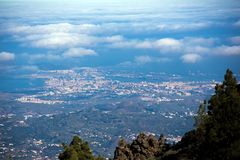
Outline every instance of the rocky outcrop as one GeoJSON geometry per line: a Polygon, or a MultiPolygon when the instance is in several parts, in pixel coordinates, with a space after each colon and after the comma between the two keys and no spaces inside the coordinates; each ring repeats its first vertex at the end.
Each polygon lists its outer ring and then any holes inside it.
{"type": "Polygon", "coordinates": [[[168,146],[165,142],[165,138],[161,135],[159,139],[158,139],[152,135],[146,135],[142,133],[138,135],[138,136],[131,144],[127,144],[124,140],[120,140],[119,143],[119,144],[115,151],[114,156],[114,160],[140,160],[153,159],[153,158],[161,156],[168,148],[168,146]]]}

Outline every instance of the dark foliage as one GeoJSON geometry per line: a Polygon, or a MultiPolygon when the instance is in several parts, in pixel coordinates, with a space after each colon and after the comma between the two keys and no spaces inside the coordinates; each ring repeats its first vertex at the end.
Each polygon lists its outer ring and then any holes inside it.
{"type": "Polygon", "coordinates": [[[189,159],[240,159],[240,93],[239,86],[232,72],[228,69],[225,74],[223,84],[217,84],[215,88],[215,93],[210,99],[207,104],[206,102],[200,106],[198,114],[196,118],[196,129],[186,133],[182,139],[173,149],[178,151],[175,157],[177,159],[183,155],[189,159]]]}
{"type": "Polygon", "coordinates": [[[63,144],[64,148],[63,154],[62,152],[59,156],[59,159],[61,160],[100,160],[104,159],[99,156],[100,157],[95,157],[93,156],[89,146],[87,142],[82,141],[78,136],[74,136],[72,142],[68,145],[63,144]]]}

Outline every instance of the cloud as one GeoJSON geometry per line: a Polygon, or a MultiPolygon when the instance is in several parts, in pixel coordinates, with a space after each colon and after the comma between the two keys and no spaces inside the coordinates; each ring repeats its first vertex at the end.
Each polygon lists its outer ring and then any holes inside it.
{"type": "MultiPolygon", "coordinates": [[[[156,21],[156,19],[163,21],[166,20],[171,22],[178,20],[181,22],[185,21],[188,23],[180,24],[169,24],[165,27],[159,26],[160,30],[162,28],[166,29],[179,30],[185,29],[186,30],[200,28],[205,27],[207,22],[197,22],[200,20],[205,19],[210,16],[212,20],[213,19],[220,17],[230,16],[238,13],[236,9],[229,13],[227,9],[228,4],[233,4],[232,0],[228,1],[227,4],[223,5],[216,2],[214,4],[205,0],[205,2],[189,1],[175,1],[171,3],[163,1],[156,6],[156,0],[150,2],[145,0],[138,3],[136,8],[136,1],[130,2],[125,1],[120,4],[116,1],[107,1],[107,5],[103,5],[106,3],[99,3],[99,1],[91,2],[87,1],[81,2],[74,0],[74,4],[69,1],[66,3],[57,4],[53,3],[49,6],[48,3],[18,3],[18,5],[13,5],[14,11],[13,9],[6,13],[2,13],[4,17],[19,17],[25,20],[23,22],[29,22],[53,21],[52,18],[49,21],[49,14],[52,17],[62,17],[56,20],[67,21],[79,21],[91,23],[92,22],[100,23],[107,22],[117,22],[115,21],[126,22],[131,21],[135,22],[156,21]],[[65,8],[65,12],[59,12],[59,7],[65,8]],[[26,12],[26,5],[31,5],[26,12]],[[117,7],[118,9],[114,11],[112,7],[117,7]],[[193,11],[192,8],[198,8],[193,11]],[[151,8],[151,12],[149,12],[149,8],[151,8]],[[209,7],[204,7],[207,5],[209,7]]],[[[2,5],[8,5],[12,3],[7,3],[2,5]]],[[[151,25],[146,26],[155,26],[155,24],[151,25]]],[[[140,27],[134,27],[138,29],[140,27]]]]}
{"type": "Polygon", "coordinates": [[[236,55],[240,55],[240,48],[239,44],[238,46],[228,46],[222,45],[224,46],[217,47],[214,49],[214,53],[217,55],[231,56],[236,55]]]}
{"type": "Polygon", "coordinates": [[[160,39],[156,41],[155,41],[153,45],[160,50],[166,52],[178,51],[181,47],[182,43],[179,40],[171,38],[162,38],[164,39],[160,39]]]}
{"type": "MultiPolygon", "coordinates": [[[[141,47],[137,47],[140,43],[140,41],[134,40],[129,40],[125,39],[125,40],[117,42],[116,42],[109,44],[110,47],[115,48],[139,48],[141,47]]],[[[149,48],[151,48],[150,46],[149,48]]]]}
{"type": "Polygon", "coordinates": [[[218,43],[219,39],[217,38],[211,38],[195,37],[186,37],[181,40],[184,45],[192,46],[196,46],[209,47],[214,46],[217,41],[218,43]]]}
{"type": "Polygon", "coordinates": [[[53,32],[55,33],[43,34],[28,35],[24,37],[16,37],[16,41],[17,40],[21,42],[25,45],[27,45],[31,44],[31,46],[39,48],[55,49],[62,48],[68,48],[76,46],[87,46],[91,44],[93,45],[97,39],[94,37],[82,34],[67,33],[61,32],[53,32]]]}
{"type": "MultiPolygon", "coordinates": [[[[169,38],[165,38],[153,40],[135,40],[137,39],[132,40],[124,39],[123,37],[122,41],[112,43],[110,47],[119,48],[125,48],[146,49],[152,49],[159,50],[160,54],[168,53],[177,54],[194,53],[195,55],[194,57],[192,54],[184,56],[181,59],[186,62],[194,62],[194,63],[200,59],[199,56],[202,55],[220,55],[227,56],[236,55],[240,55],[240,46],[238,45],[232,46],[228,46],[224,45],[218,46],[217,44],[221,43],[222,40],[218,38],[212,38],[192,37],[184,37],[186,38],[179,39],[169,38]]],[[[233,43],[236,44],[240,44],[240,36],[235,36],[237,37],[232,37],[227,40],[229,40],[233,43]]],[[[145,59],[147,60],[146,56],[145,59]]]]}
{"type": "Polygon", "coordinates": [[[39,70],[38,66],[32,65],[28,65],[24,66],[21,66],[20,69],[24,71],[33,71],[34,72],[39,71],[39,70]]]}
{"type": "Polygon", "coordinates": [[[11,25],[6,27],[8,28],[3,31],[6,32],[11,33],[24,35],[43,34],[49,34],[58,32],[65,33],[72,33],[89,34],[94,33],[99,31],[100,27],[98,25],[92,24],[80,24],[76,25],[68,23],[57,23],[55,24],[34,25],[11,25]]]}
{"type": "Polygon", "coordinates": [[[189,45],[191,46],[185,46],[183,50],[183,53],[191,53],[202,54],[200,55],[205,54],[210,54],[212,49],[212,48],[201,46],[195,45],[197,46],[192,45],[194,46],[189,45]]]}
{"type": "Polygon", "coordinates": [[[211,49],[220,40],[216,38],[212,38],[192,37],[187,37],[185,38],[179,39],[169,38],[165,38],[153,40],[139,40],[133,39],[135,40],[122,39],[122,41],[112,43],[110,47],[119,48],[126,48],[145,49],[152,49],[159,50],[160,53],[176,53],[193,53],[204,54],[209,53],[211,49]]]}
{"type": "Polygon", "coordinates": [[[164,39],[160,39],[155,42],[157,46],[161,47],[164,46],[164,47],[167,46],[173,47],[181,45],[181,43],[179,42],[180,41],[172,38],[162,38],[164,39]]]}
{"type": "Polygon", "coordinates": [[[237,36],[229,38],[230,42],[234,44],[240,44],[240,36],[237,36]]]}
{"type": "Polygon", "coordinates": [[[10,61],[15,59],[15,55],[13,53],[7,52],[0,52],[0,61],[10,61]]]}
{"type": "Polygon", "coordinates": [[[152,62],[152,58],[149,56],[145,56],[147,55],[143,56],[139,56],[135,57],[134,61],[137,63],[143,64],[147,63],[152,62]]]}
{"type": "Polygon", "coordinates": [[[54,61],[62,59],[61,58],[61,56],[56,54],[51,53],[48,53],[44,54],[22,54],[22,56],[23,56],[29,60],[29,62],[37,61],[42,60],[54,61]]]}
{"type": "Polygon", "coordinates": [[[66,57],[76,58],[79,57],[94,55],[98,55],[97,54],[94,50],[82,48],[71,48],[65,52],[64,53],[63,55],[66,57]]]}
{"type": "MultiPolygon", "coordinates": [[[[122,24],[114,23],[104,23],[100,25],[93,24],[87,23],[83,24],[57,23],[56,24],[34,25],[13,25],[6,27],[5,32],[13,34],[15,39],[20,42],[25,46],[30,46],[38,48],[53,49],[85,48],[86,47],[88,48],[94,45],[105,45],[110,46],[114,48],[124,48],[147,49],[152,49],[159,50],[160,53],[184,53],[188,52],[193,53],[207,52],[209,48],[213,46],[218,40],[215,38],[189,37],[178,39],[168,37],[159,39],[145,39],[141,40],[137,39],[126,39],[121,35],[112,35],[114,31],[114,27],[118,27],[117,32],[125,31],[126,25],[122,26],[122,24]],[[117,26],[120,25],[120,28],[117,26]]],[[[210,22],[198,22],[200,23],[180,24],[168,24],[167,26],[177,29],[192,27],[204,27],[210,24],[210,22]]],[[[139,28],[143,27],[143,31],[147,27],[144,23],[140,23],[136,26],[139,28]]],[[[134,23],[130,23],[128,29],[133,31],[134,23]]]]}
{"type": "Polygon", "coordinates": [[[29,46],[37,48],[54,49],[66,49],[76,47],[81,47],[92,46],[96,44],[109,43],[114,43],[123,41],[124,37],[120,35],[111,35],[111,29],[107,29],[95,24],[81,24],[77,25],[66,23],[59,23],[57,24],[35,25],[14,25],[3,27],[8,29],[1,30],[2,34],[8,33],[12,35],[15,41],[21,42],[22,46],[27,47],[29,46]],[[98,34],[105,32],[104,36],[98,34]],[[110,36],[106,35],[110,34],[110,36]]]}
{"type": "MultiPolygon", "coordinates": [[[[25,46],[30,46],[38,48],[56,49],[61,48],[70,48],[78,46],[87,46],[91,44],[92,45],[98,41],[98,38],[94,36],[91,35],[96,32],[100,32],[99,28],[97,25],[91,24],[85,24],[75,25],[67,23],[57,23],[57,24],[35,25],[12,25],[3,27],[7,29],[1,29],[1,33],[6,34],[7,33],[13,35],[13,37],[16,41],[20,42],[25,46]]],[[[120,37],[109,37],[105,40],[111,41],[115,40],[122,38],[120,37]]]]}
{"type": "Polygon", "coordinates": [[[93,43],[93,38],[86,35],[73,34],[63,33],[51,33],[53,34],[47,35],[36,41],[34,41],[32,42],[33,46],[43,48],[66,48],[76,46],[85,46],[89,45],[93,43]]]}
{"type": "MultiPolygon", "coordinates": [[[[110,21],[106,21],[106,22],[100,24],[90,23],[75,24],[67,23],[54,23],[50,24],[32,25],[22,25],[16,24],[6,25],[0,28],[0,33],[4,34],[8,33],[9,34],[19,35],[17,36],[23,37],[31,35],[46,35],[54,33],[62,33],[77,34],[94,35],[98,35],[102,34],[107,35],[111,35],[115,34],[133,32],[137,33],[148,32],[164,32],[175,31],[194,30],[199,29],[210,26],[210,22],[188,23],[178,24],[178,22],[177,22],[173,24],[159,24],[155,22],[150,22],[151,25],[148,23],[140,21],[141,22],[134,22],[128,23],[130,22],[120,23],[114,23],[110,21]]],[[[123,16],[122,14],[121,17],[123,16]]]]}
{"type": "MultiPolygon", "coordinates": [[[[223,28],[227,30],[226,33],[230,33],[231,25],[233,28],[233,23],[229,24],[229,20],[238,18],[238,9],[231,2],[221,3],[209,3],[207,7],[201,3],[207,4],[209,2],[200,2],[196,4],[192,2],[186,2],[170,3],[165,0],[159,6],[148,1],[139,3],[135,6],[120,2],[110,2],[108,6],[100,2],[96,4],[87,2],[88,4],[82,5],[78,3],[73,3],[70,5],[52,3],[50,5],[39,3],[31,3],[26,11],[26,3],[19,3],[17,5],[6,3],[1,8],[10,11],[2,13],[2,22],[0,28],[0,33],[7,48],[13,45],[21,45],[16,48],[29,53],[29,57],[21,57],[18,53],[16,64],[28,62],[28,64],[39,64],[46,65],[45,62],[58,63],[63,63],[66,58],[71,57],[80,57],[90,55],[96,55],[98,51],[112,53],[100,57],[102,61],[107,63],[104,59],[110,59],[114,56],[123,56],[114,54],[114,52],[120,52],[130,57],[128,60],[134,63],[153,63],[169,61],[168,57],[180,59],[185,53],[193,53],[202,57],[215,56],[224,55],[222,56],[238,55],[237,39],[232,39],[231,44],[237,46],[227,46],[220,42],[219,44],[215,38],[206,38],[206,36],[219,36],[218,32],[213,30],[216,28],[223,28]],[[58,12],[63,6],[67,12],[58,12]],[[123,50],[117,49],[111,50],[110,46],[117,48],[123,48],[123,50]],[[148,55],[138,57],[139,53],[148,55]],[[204,37],[183,37],[186,36],[200,36],[204,37]],[[129,52],[135,52],[131,56],[129,52]],[[119,8],[115,11],[113,7],[119,8]],[[149,56],[154,54],[156,57],[149,56]],[[159,57],[156,55],[159,51],[159,57]],[[98,7],[99,3],[102,7],[98,7]],[[163,56],[167,58],[159,58],[163,56]]],[[[240,20],[236,20],[234,26],[240,26],[240,20]]],[[[73,59],[68,59],[71,63],[73,59]]],[[[70,66],[73,64],[68,64],[65,66],[70,66]]],[[[225,36],[221,35],[219,39],[225,36]]]]}
{"type": "Polygon", "coordinates": [[[182,44],[180,40],[175,39],[171,38],[161,38],[163,39],[153,40],[130,40],[122,39],[124,40],[119,42],[113,43],[112,42],[111,47],[118,48],[128,48],[145,49],[156,49],[164,53],[165,52],[172,52],[177,51],[181,48],[182,44]]]}
{"type": "Polygon", "coordinates": [[[181,59],[184,63],[195,63],[200,60],[201,60],[201,56],[197,54],[186,54],[182,56],[181,59]]]}
{"type": "MultiPolygon", "coordinates": [[[[62,59],[66,57],[81,57],[89,55],[98,55],[92,48],[102,47],[111,48],[116,48],[146,50],[151,50],[151,52],[158,52],[163,55],[171,57],[173,55],[181,58],[185,63],[193,63],[198,62],[202,55],[222,55],[226,56],[235,55],[239,55],[239,46],[215,46],[220,44],[221,39],[217,38],[189,37],[177,38],[167,37],[163,37],[159,39],[149,38],[141,39],[137,39],[138,37],[132,39],[128,39],[119,34],[120,33],[128,34],[127,30],[132,31],[136,34],[134,27],[141,32],[150,29],[151,33],[153,31],[160,32],[146,22],[114,23],[107,23],[103,23],[98,25],[89,23],[81,24],[59,23],[54,24],[32,25],[13,25],[5,29],[6,32],[12,34],[14,39],[22,44],[24,48],[29,46],[39,48],[49,49],[54,52],[42,54],[29,55],[29,61],[41,59],[53,60],[51,61],[62,59]],[[183,55],[186,53],[193,53],[198,56],[194,56],[190,54],[183,55]],[[125,27],[128,23],[129,27],[125,27]],[[112,34],[117,32],[117,35],[112,34]]],[[[209,22],[189,23],[177,24],[178,22],[175,24],[168,24],[161,26],[157,26],[166,31],[169,26],[169,31],[174,30],[184,30],[207,27],[213,24],[209,22]]],[[[170,59],[162,59],[154,57],[155,59],[149,56],[141,57],[135,57],[134,61],[139,63],[164,62],[170,59]]],[[[234,44],[239,44],[239,36],[230,38],[230,41],[234,44]]]]}
{"type": "Polygon", "coordinates": [[[118,66],[124,66],[122,67],[133,66],[134,64],[134,63],[130,61],[125,61],[120,63],[119,62],[118,66]]]}
{"type": "Polygon", "coordinates": [[[212,25],[211,24],[210,22],[200,22],[198,23],[193,23],[177,24],[161,24],[157,25],[157,29],[158,29],[162,31],[183,31],[188,30],[186,31],[192,30],[196,30],[206,28],[212,25]]]}
{"type": "Polygon", "coordinates": [[[113,43],[118,42],[120,42],[124,40],[124,37],[120,35],[113,35],[115,36],[110,36],[103,38],[103,42],[113,43]]]}
{"type": "Polygon", "coordinates": [[[142,64],[151,63],[155,63],[159,62],[157,63],[163,62],[163,63],[171,61],[169,58],[163,57],[158,58],[160,57],[152,57],[147,55],[143,55],[141,56],[137,56],[134,58],[134,62],[137,64],[142,64]]]}
{"type": "Polygon", "coordinates": [[[239,20],[235,22],[234,25],[234,26],[239,27],[240,27],[240,20],[239,20]]]}

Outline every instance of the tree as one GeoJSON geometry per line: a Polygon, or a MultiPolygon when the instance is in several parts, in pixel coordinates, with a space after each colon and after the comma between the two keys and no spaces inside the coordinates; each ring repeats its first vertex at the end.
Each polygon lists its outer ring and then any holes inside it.
{"type": "Polygon", "coordinates": [[[206,120],[207,116],[207,111],[206,113],[207,104],[205,100],[202,104],[200,104],[197,114],[194,118],[195,118],[195,122],[194,126],[197,127],[199,127],[200,128],[206,120]]]}
{"type": "Polygon", "coordinates": [[[95,158],[92,153],[88,144],[88,143],[82,140],[77,136],[74,136],[73,139],[69,145],[67,145],[63,144],[64,149],[63,153],[60,154],[59,157],[60,160],[102,160],[103,158],[99,156],[95,158]]]}
{"type": "Polygon", "coordinates": [[[207,105],[206,101],[199,106],[198,114],[195,118],[196,122],[196,129],[185,134],[185,135],[180,143],[179,148],[185,148],[185,152],[191,153],[190,157],[197,156],[197,159],[229,159],[240,158],[240,93],[239,86],[236,79],[233,74],[232,71],[228,69],[225,74],[223,84],[217,84],[215,88],[215,93],[210,99],[207,105]]]}
{"type": "MultiPolygon", "coordinates": [[[[213,156],[228,159],[232,158],[231,152],[235,149],[231,147],[236,144],[236,142],[240,140],[240,101],[240,93],[238,87],[237,81],[233,74],[231,70],[228,69],[225,74],[223,83],[216,85],[215,89],[215,93],[209,101],[208,110],[208,119],[204,122],[205,124],[206,137],[208,137],[204,143],[206,147],[207,145],[211,150],[215,149],[214,153],[212,153],[213,156]]],[[[240,144],[239,142],[238,146],[239,148],[240,144]]],[[[240,157],[240,152],[239,155],[240,157]]]]}

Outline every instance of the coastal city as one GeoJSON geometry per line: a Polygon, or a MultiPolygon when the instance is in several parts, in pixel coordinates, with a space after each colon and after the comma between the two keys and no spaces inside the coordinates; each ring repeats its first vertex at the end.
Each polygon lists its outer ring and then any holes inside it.
{"type": "MultiPolygon", "coordinates": [[[[45,85],[42,93],[38,93],[35,95],[26,95],[16,99],[18,101],[25,103],[40,103],[44,104],[71,103],[71,98],[64,101],[62,99],[63,96],[71,97],[75,97],[79,96],[84,97],[92,97],[97,96],[98,98],[106,96],[114,98],[125,96],[137,97],[143,101],[150,102],[153,104],[157,104],[162,102],[179,101],[183,101],[185,97],[188,97],[192,95],[200,95],[210,91],[215,87],[216,83],[214,80],[210,81],[183,81],[174,79],[177,75],[170,75],[169,81],[158,81],[154,82],[148,81],[130,82],[126,79],[122,81],[114,79],[120,74],[112,75],[106,74],[101,70],[99,71],[96,69],[87,68],[82,70],[78,73],[73,70],[55,70],[32,75],[31,74],[31,78],[45,78],[45,85]]],[[[151,75],[147,74],[146,77],[151,77],[151,75]]],[[[139,74],[135,76],[138,78],[139,74]]]]}
{"type": "Polygon", "coordinates": [[[20,93],[4,94],[0,97],[3,105],[0,117],[0,139],[2,143],[0,145],[0,157],[4,157],[8,156],[19,159],[57,159],[58,155],[62,150],[62,143],[67,143],[73,135],[78,135],[88,141],[93,150],[96,155],[103,153],[105,157],[111,158],[115,147],[121,137],[129,141],[134,140],[141,131],[158,137],[163,133],[169,143],[175,143],[181,140],[183,133],[187,130],[193,128],[194,122],[194,117],[201,102],[210,96],[217,81],[213,78],[209,80],[202,80],[199,78],[188,80],[183,75],[160,73],[150,73],[146,74],[137,72],[115,72],[111,70],[95,68],[81,68],[70,70],[49,70],[23,76],[33,81],[42,81],[41,85],[34,88],[24,89],[20,93]]]}

